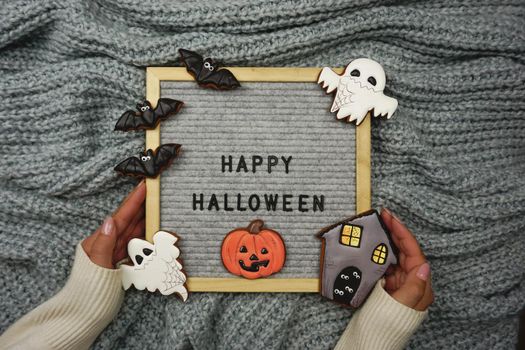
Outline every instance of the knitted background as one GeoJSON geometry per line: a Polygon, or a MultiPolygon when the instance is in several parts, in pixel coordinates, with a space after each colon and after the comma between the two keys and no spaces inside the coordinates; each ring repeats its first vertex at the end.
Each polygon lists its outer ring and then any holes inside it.
{"type": "MultiPolygon", "coordinates": [[[[373,204],[390,207],[414,231],[431,263],[436,300],[430,311],[430,317],[411,340],[409,349],[509,349],[516,340],[518,311],[525,305],[525,94],[525,12],[522,0],[383,1],[249,0],[189,1],[166,5],[157,0],[64,1],[4,0],[0,7],[0,195],[0,331],[56,292],[67,279],[75,244],[95,229],[133,186],[130,180],[117,177],[112,169],[118,160],[138,150],[143,143],[143,133],[113,133],[113,125],[119,114],[144,96],[145,65],[176,65],[179,46],[205,52],[234,65],[269,65],[340,66],[357,57],[372,57],[383,64],[389,77],[387,87],[401,103],[395,117],[388,122],[373,120],[373,204]]],[[[186,305],[175,298],[133,291],[128,293],[120,314],[94,345],[97,349],[121,348],[210,349],[258,348],[279,349],[325,349],[334,345],[353,313],[312,294],[193,294],[186,305]]]]}

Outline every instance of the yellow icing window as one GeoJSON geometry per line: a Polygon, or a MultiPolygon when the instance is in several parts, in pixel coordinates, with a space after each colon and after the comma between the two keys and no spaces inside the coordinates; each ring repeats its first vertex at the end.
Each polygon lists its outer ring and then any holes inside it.
{"type": "Polygon", "coordinates": [[[353,225],[343,225],[340,236],[340,242],[341,244],[353,247],[359,247],[360,245],[361,236],[362,232],[362,228],[361,226],[353,225]]]}
{"type": "Polygon", "coordinates": [[[372,261],[377,264],[382,265],[385,263],[387,255],[387,248],[385,244],[379,244],[374,250],[372,256],[372,261]]]}

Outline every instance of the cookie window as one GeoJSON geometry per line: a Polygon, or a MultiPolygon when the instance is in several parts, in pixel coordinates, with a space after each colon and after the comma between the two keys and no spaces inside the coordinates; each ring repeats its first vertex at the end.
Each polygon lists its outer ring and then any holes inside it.
{"type": "Polygon", "coordinates": [[[387,253],[387,248],[385,244],[379,244],[374,250],[372,256],[372,261],[377,264],[382,265],[385,263],[388,252],[387,253]]]}
{"type": "Polygon", "coordinates": [[[340,236],[340,243],[347,246],[356,247],[356,248],[360,247],[361,235],[362,231],[362,227],[357,225],[343,225],[340,236]]]}

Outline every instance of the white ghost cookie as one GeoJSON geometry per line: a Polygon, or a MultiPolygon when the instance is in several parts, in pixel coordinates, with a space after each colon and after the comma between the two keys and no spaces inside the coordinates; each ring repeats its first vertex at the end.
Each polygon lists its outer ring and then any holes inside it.
{"type": "Polygon", "coordinates": [[[148,289],[148,291],[153,292],[158,289],[164,295],[168,295],[174,293],[178,293],[185,302],[189,293],[185,287],[186,277],[182,270],[182,265],[177,259],[181,251],[174,245],[178,238],[174,235],[165,231],[158,231],[153,237],[154,245],[147,241],[135,238],[128,243],[128,254],[133,262],[133,266],[123,264],[119,267],[122,272],[122,283],[125,291],[133,284],[137,289],[141,290],[148,289]]]}
{"type": "Polygon", "coordinates": [[[327,93],[331,93],[337,89],[335,97],[331,108],[331,112],[337,112],[337,119],[348,118],[349,123],[355,120],[358,126],[364,119],[369,111],[373,110],[374,116],[385,116],[390,119],[399,104],[396,99],[383,95],[386,81],[385,73],[381,65],[375,61],[365,58],[360,58],[351,62],[346,68],[343,74],[339,75],[327,67],[323,68],[317,82],[325,88],[327,93]]]}

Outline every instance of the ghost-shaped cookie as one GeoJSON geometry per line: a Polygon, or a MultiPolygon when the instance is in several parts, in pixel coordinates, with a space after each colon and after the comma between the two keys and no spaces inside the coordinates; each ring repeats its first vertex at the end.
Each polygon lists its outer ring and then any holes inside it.
{"type": "Polygon", "coordinates": [[[165,231],[159,231],[153,235],[153,244],[145,240],[136,238],[131,240],[128,244],[128,253],[133,263],[132,266],[123,264],[119,267],[122,272],[122,281],[123,287],[126,291],[133,284],[137,289],[142,290],[146,289],[151,292],[158,290],[164,295],[175,293],[179,294],[183,301],[187,301],[188,293],[185,287],[186,277],[182,270],[182,266],[178,259],[181,251],[174,245],[178,239],[175,235],[165,231]]]}
{"type": "Polygon", "coordinates": [[[385,116],[390,119],[397,108],[398,104],[397,100],[383,94],[386,82],[385,72],[380,64],[373,60],[365,58],[359,58],[351,62],[346,68],[343,74],[339,75],[327,67],[323,68],[319,76],[318,81],[328,94],[337,90],[331,108],[331,112],[337,112],[337,118],[342,119],[346,118],[350,122],[355,120],[357,125],[363,121],[369,111],[373,111],[373,116],[385,116]]]}

